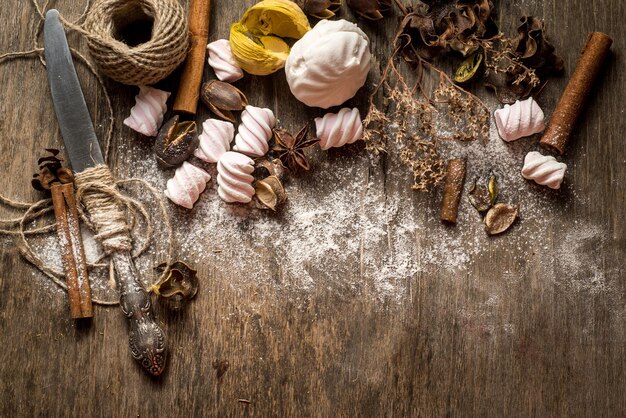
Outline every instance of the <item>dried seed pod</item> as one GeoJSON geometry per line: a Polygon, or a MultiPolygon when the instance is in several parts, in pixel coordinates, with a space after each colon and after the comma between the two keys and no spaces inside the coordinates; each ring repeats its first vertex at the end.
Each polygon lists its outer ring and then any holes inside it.
{"type": "MultiPolygon", "coordinates": [[[[174,309],[180,309],[182,300],[190,300],[196,295],[198,288],[198,280],[196,275],[196,271],[183,262],[176,260],[169,268],[169,273],[159,282],[152,286],[150,290],[158,296],[166,299],[170,302],[170,306],[174,309]]],[[[157,267],[157,271],[165,269],[165,263],[157,267]]]]}
{"type": "Polygon", "coordinates": [[[282,181],[285,171],[285,167],[281,161],[277,158],[270,160],[265,158],[255,162],[255,170],[253,173],[254,177],[259,179],[263,179],[270,176],[275,176],[282,181]]]}
{"type": "Polygon", "coordinates": [[[179,122],[179,116],[175,115],[162,127],[157,136],[155,143],[154,149],[157,162],[163,167],[168,168],[172,168],[178,166],[190,156],[197,147],[199,142],[195,121],[189,121],[179,122]]]}
{"type": "Polygon", "coordinates": [[[475,178],[473,183],[469,191],[469,200],[476,210],[482,213],[490,209],[495,203],[497,199],[498,193],[497,179],[496,179],[495,175],[491,175],[486,183],[479,183],[479,177],[475,178]]]}
{"type": "Polygon", "coordinates": [[[455,82],[461,84],[468,84],[478,79],[483,74],[485,65],[484,64],[484,56],[482,51],[477,51],[462,62],[455,72],[454,79],[455,82]]]}
{"type": "Polygon", "coordinates": [[[270,176],[262,180],[255,182],[255,199],[261,205],[256,205],[263,209],[270,209],[274,211],[283,203],[286,201],[287,196],[281,181],[277,176],[270,176]]]}
{"type": "Polygon", "coordinates": [[[381,12],[385,12],[390,9],[392,4],[392,0],[347,0],[347,3],[350,9],[357,14],[362,17],[369,20],[378,20],[384,17],[381,12]]]}
{"type": "Polygon", "coordinates": [[[504,203],[499,203],[492,207],[484,218],[486,232],[490,235],[494,235],[502,233],[509,229],[517,217],[518,212],[518,208],[504,203]]]}
{"type": "Polygon", "coordinates": [[[307,15],[320,19],[328,19],[334,17],[336,13],[341,7],[341,0],[298,0],[297,3],[303,10],[307,15]]]}
{"type": "Polygon", "coordinates": [[[201,90],[201,100],[214,114],[221,118],[235,123],[236,119],[232,112],[242,110],[248,105],[248,101],[244,93],[230,84],[216,80],[212,80],[203,84],[201,90]]]}

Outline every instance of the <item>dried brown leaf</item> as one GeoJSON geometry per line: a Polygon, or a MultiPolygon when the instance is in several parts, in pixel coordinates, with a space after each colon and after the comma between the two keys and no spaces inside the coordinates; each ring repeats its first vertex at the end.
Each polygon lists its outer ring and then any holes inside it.
{"type": "Polygon", "coordinates": [[[509,229],[516,219],[518,212],[518,208],[504,203],[500,203],[493,206],[486,215],[484,220],[486,232],[490,235],[494,235],[502,233],[509,229]]]}

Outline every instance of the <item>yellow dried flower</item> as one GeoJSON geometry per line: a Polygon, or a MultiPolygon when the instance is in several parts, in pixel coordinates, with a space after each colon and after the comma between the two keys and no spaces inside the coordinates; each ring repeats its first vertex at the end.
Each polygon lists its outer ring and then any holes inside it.
{"type": "Polygon", "coordinates": [[[305,33],[311,29],[306,16],[297,4],[288,0],[263,0],[247,10],[241,20],[231,26],[230,35],[230,42],[232,51],[241,68],[250,74],[259,75],[265,75],[270,74],[284,67],[290,48],[282,38],[300,39],[305,33]]]}

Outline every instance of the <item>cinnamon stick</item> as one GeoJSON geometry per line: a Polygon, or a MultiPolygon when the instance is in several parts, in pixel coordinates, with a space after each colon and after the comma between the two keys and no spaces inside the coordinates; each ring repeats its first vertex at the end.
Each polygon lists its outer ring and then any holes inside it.
{"type": "Polygon", "coordinates": [[[608,54],[611,45],[613,41],[608,35],[600,32],[594,32],[589,35],[575,70],[564,91],[557,105],[546,130],[540,142],[541,145],[550,150],[563,154],[576,122],[583,109],[584,104],[608,54]]]}
{"type": "Polygon", "coordinates": [[[458,213],[458,209],[464,185],[466,170],[466,159],[452,159],[448,161],[443,198],[440,213],[440,219],[445,222],[456,223],[458,213]]]}
{"type": "Polygon", "coordinates": [[[79,217],[75,200],[73,183],[56,183],[50,188],[52,197],[58,235],[68,290],[70,314],[73,319],[86,318],[91,318],[93,314],[92,302],[85,256],[79,225],[79,217]]]}
{"type": "Polygon", "coordinates": [[[174,112],[179,113],[196,114],[199,95],[199,91],[203,74],[209,30],[210,10],[211,0],[191,0],[189,8],[189,26],[191,38],[191,48],[188,54],[183,70],[179,88],[173,107],[174,112]]]}

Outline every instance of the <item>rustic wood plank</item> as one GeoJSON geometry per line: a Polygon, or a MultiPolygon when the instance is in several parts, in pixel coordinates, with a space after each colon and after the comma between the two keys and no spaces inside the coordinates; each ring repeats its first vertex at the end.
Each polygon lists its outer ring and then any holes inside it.
{"type": "MultiPolygon", "coordinates": [[[[431,267],[407,278],[408,286],[400,304],[376,297],[371,274],[361,274],[362,260],[352,259],[341,282],[332,281],[320,266],[311,266],[318,284],[309,290],[236,280],[247,271],[216,269],[217,257],[199,267],[202,284],[196,300],[178,314],[158,305],[156,313],[165,326],[172,351],[167,371],[160,379],[150,379],[128,356],[126,323],[117,308],[97,308],[92,326],[78,327],[67,317],[66,297],[20,257],[10,241],[2,241],[0,281],[0,415],[89,416],[172,415],[225,416],[622,416],[626,410],[626,331],[623,324],[626,307],[626,284],[624,277],[626,174],[625,122],[622,99],[626,92],[624,54],[626,7],[621,0],[598,2],[578,0],[523,0],[498,4],[501,29],[513,31],[519,15],[535,14],[544,18],[552,39],[571,73],[588,30],[602,30],[614,37],[613,55],[591,98],[568,153],[570,183],[578,185],[547,228],[525,224],[531,256],[522,259],[500,249],[514,240],[499,238],[464,272],[431,267]],[[568,280],[570,259],[558,259],[571,236],[575,221],[599,226],[601,233],[571,244],[581,246],[583,274],[600,274],[607,291],[572,291],[571,286],[589,284],[568,280]],[[229,369],[218,380],[213,361],[229,361],[229,369]]],[[[28,184],[43,145],[61,147],[43,68],[37,60],[25,59],[0,66],[0,132],[0,158],[6,173],[0,180],[2,192],[28,201],[39,197],[28,184]]],[[[390,175],[396,162],[385,156],[373,167],[358,146],[329,154],[333,164],[355,164],[356,177],[341,179],[336,188],[358,182],[371,190],[382,190],[381,203],[392,195],[425,210],[411,212],[421,225],[430,226],[437,213],[438,199],[416,195],[405,186],[408,179],[390,175]]],[[[238,84],[257,104],[274,108],[285,128],[294,129],[321,112],[308,109],[290,97],[284,76],[277,74],[267,77],[247,77],[238,84]]],[[[115,111],[114,153],[110,161],[119,177],[131,177],[136,167],[135,156],[151,149],[120,124],[133,102],[134,90],[106,81],[115,111]]],[[[30,49],[35,16],[28,3],[10,0],[0,10],[0,51],[30,49]]],[[[227,35],[229,26],[253,0],[213,1],[210,39],[227,35]]],[[[100,136],[108,123],[102,94],[93,77],[79,65],[78,72],[100,136]]],[[[361,24],[372,40],[378,64],[385,61],[396,22],[392,16],[382,22],[361,24]]],[[[293,280],[281,270],[279,250],[255,245],[276,282],[293,280]]],[[[415,238],[415,256],[438,243],[439,225],[415,238]]],[[[546,109],[553,109],[567,77],[551,82],[541,98],[546,109]]],[[[78,18],[84,5],[67,0],[55,4],[68,18],[78,18]]],[[[84,50],[84,43],[73,33],[69,41],[84,50]]],[[[378,262],[391,250],[386,244],[375,257],[378,262]]],[[[205,245],[210,248],[213,232],[208,231],[205,245]]],[[[329,189],[309,184],[309,190],[322,191],[329,189]]],[[[175,80],[162,85],[174,89],[175,80]]]]}

